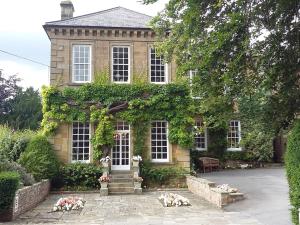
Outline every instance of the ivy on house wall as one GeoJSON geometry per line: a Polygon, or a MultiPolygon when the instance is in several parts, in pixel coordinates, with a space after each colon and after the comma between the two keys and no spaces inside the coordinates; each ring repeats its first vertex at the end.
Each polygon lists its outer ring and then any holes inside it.
{"type": "Polygon", "coordinates": [[[42,91],[43,103],[43,111],[44,117],[42,123],[44,133],[48,135],[54,133],[59,124],[64,122],[69,123],[73,121],[90,121],[96,125],[95,133],[92,139],[92,144],[94,148],[94,160],[100,159],[103,155],[108,153],[108,149],[114,144],[114,122],[118,119],[125,120],[133,126],[134,154],[143,155],[145,147],[146,137],[149,130],[149,125],[151,120],[167,120],[169,123],[169,141],[174,144],[178,144],[183,147],[192,147],[193,143],[193,134],[192,129],[194,122],[195,108],[189,92],[189,87],[187,83],[182,82],[163,85],[148,84],[140,83],[127,85],[92,83],[76,88],[67,87],[63,89],[55,87],[44,87],[42,91]]]}

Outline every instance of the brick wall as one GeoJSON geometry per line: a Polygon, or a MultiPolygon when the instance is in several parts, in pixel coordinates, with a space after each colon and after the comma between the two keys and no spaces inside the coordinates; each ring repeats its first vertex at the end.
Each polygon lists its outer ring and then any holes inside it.
{"type": "Polygon", "coordinates": [[[43,180],[43,181],[36,183],[31,186],[27,186],[22,188],[17,191],[15,196],[13,210],[13,217],[14,219],[20,215],[21,214],[33,208],[42,201],[44,200],[49,193],[50,187],[50,181],[48,180],[43,180]]]}

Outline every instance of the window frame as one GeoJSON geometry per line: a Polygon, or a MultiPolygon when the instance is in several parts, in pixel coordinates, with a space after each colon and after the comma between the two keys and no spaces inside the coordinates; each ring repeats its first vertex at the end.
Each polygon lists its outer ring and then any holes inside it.
{"type": "MultiPolygon", "coordinates": [[[[92,46],[91,44],[75,43],[77,44],[72,44],[72,79],[72,83],[84,84],[85,83],[90,83],[92,79],[92,46]],[[90,60],[89,67],[89,79],[86,81],[76,81],[75,78],[75,72],[74,74],[75,68],[75,60],[74,47],[77,46],[84,46],[89,47],[89,56],[90,60]]],[[[76,63],[77,65],[83,63],[76,63]]],[[[85,62],[84,65],[86,65],[85,62]]]]}
{"type": "MultiPolygon", "coordinates": [[[[168,137],[169,133],[169,125],[168,121],[164,120],[152,120],[151,123],[150,130],[151,128],[150,133],[150,156],[151,162],[158,163],[164,163],[169,162],[170,157],[169,150],[170,150],[169,145],[169,141],[168,137]],[[167,158],[165,159],[153,159],[152,156],[152,123],[154,122],[165,122],[166,124],[166,135],[167,147],[166,145],[167,149],[167,158]]],[[[157,151],[156,152],[157,154],[157,151]]]]}
{"type": "Polygon", "coordinates": [[[227,146],[227,151],[241,151],[242,149],[241,145],[240,147],[240,142],[242,138],[241,137],[241,121],[239,120],[230,120],[229,123],[227,135],[227,142],[229,141],[229,137],[228,136],[231,122],[238,122],[238,142],[239,146],[238,148],[228,147],[227,146]]]}
{"type": "MultiPolygon", "coordinates": [[[[205,148],[200,147],[202,148],[200,148],[196,146],[196,137],[197,133],[195,133],[194,138],[195,146],[195,150],[200,151],[207,151],[208,146],[206,145],[208,144],[207,137],[207,129],[203,124],[204,132],[204,138],[205,148]]],[[[196,125],[197,122],[201,122],[202,121],[197,121],[196,119],[195,123],[195,127],[198,129],[199,126],[196,125]]]]}
{"type": "Polygon", "coordinates": [[[189,81],[190,86],[190,90],[191,98],[194,99],[202,99],[198,96],[194,96],[192,91],[193,89],[192,90],[193,86],[192,88],[193,84],[193,79],[195,75],[195,74],[192,73],[196,73],[199,71],[195,70],[189,70],[189,77],[190,83],[189,81]]]}
{"type": "Polygon", "coordinates": [[[121,84],[127,84],[131,83],[131,52],[131,46],[125,45],[112,45],[111,48],[111,55],[110,59],[111,61],[110,63],[111,67],[111,71],[110,75],[111,77],[111,81],[112,83],[121,84]],[[128,50],[128,79],[125,83],[125,81],[114,81],[113,72],[114,72],[113,68],[114,64],[113,59],[114,61],[113,52],[113,48],[127,48],[128,50]]]}
{"type": "Polygon", "coordinates": [[[71,149],[71,163],[76,163],[78,162],[83,163],[90,163],[91,161],[91,140],[92,124],[89,122],[84,122],[74,121],[72,122],[71,131],[71,147],[70,145],[71,149]],[[88,146],[89,154],[89,159],[87,160],[73,160],[73,136],[74,132],[73,134],[74,123],[88,123],[89,125],[89,140],[88,138],[89,144],[89,148],[88,146]]]}
{"type": "MultiPolygon", "coordinates": [[[[149,71],[148,69],[149,77],[149,82],[153,84],[167,84],[169,83],[168,79],[169,81],[168,70],[168,63],[164,63],[164,67],[165,81],[163,82],[152,82],[151,79],[151,64],[152,66],[151,61],[151,50],[154,49],[155,51],[155,48],[150,46],[148,50],[149,50],[148,53],[149,71]]],[[[157,57],[156,55],[156,51],[155,53],[155,57],[157,57]]]]}

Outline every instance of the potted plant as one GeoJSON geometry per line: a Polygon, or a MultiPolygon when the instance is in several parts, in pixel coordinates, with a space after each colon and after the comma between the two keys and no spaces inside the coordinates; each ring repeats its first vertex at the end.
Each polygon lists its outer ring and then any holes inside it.
{"type": "Polygon", "coordinates": [[[139,167],[139,162],[142,161],[142,157],[138,155],[137,156],[133,156],[132,161],[133,168],[134,167],[139,167]]]}
{"type": "Polygon", "coordinates": [[[105,175],[102,175],[99,179],[99,181],[101,185],[101,190],[103,188],[107,188],[108,183],[110,180],[109,176],[105,175]]]}

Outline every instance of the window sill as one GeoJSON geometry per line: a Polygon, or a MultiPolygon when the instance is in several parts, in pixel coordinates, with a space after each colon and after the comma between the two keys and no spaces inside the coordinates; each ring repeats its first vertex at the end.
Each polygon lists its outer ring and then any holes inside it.
{"type": "Polygon", "coordinates": [[[227,148],[227,151],[242,151],[242,148],[227,148]]]}

